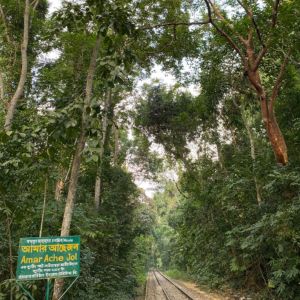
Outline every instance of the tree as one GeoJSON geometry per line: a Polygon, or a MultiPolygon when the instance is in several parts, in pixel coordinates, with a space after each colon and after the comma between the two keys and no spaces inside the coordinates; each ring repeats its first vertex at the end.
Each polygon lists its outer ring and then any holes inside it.
{"type": "MultiPolygon", "coordinates": [[[[206,1],[209,23],[214,27],[219,34],[223,36],[229,45],[236,51],[239,56],[246,75],[251,85],[255,90],[260,100],[262,118],[277,161],[279,163],[283,165],[288,163],[287,147],[283,136],[277,122],[274,110],[274,104],[277,98],[283,80],[284,72],[290,56],[293,45],[293,39],[288,42],[290,44],[281,62],[279,71],[270,93],[267,93],[267,88],[262,84],[261,73],[263,59],[268,52],[270,52],[271,42],[274,38],[274,32],[278,23],[278,17],[280,2],[276,0],[272,8],[272,13],[269,24],[269,30],[262,32],[256,19],[255,13],[258,13],[258,8],[253,9],[247,2],[238,2],[244,10],[246,15],[243,19],[247,18],[247,27],[246,38],[238,32],[237,25],[232,25],[230,20],[224,16],[216,5],[211,2],[206,1]],[[223,28],[219,28],[218,21],[224,26],[223,28]],[[233,40],[238,39],[240,46],[233,40]],[[229,35],[227,32],[228,29],[232,31],[229,35]],[[256,38],[253,37],[256,33],[256,38]]],[[[266,11],[270,11],[270,7],[266,7],[266,11]]],[[[285,25],[281,24],[282,28],[285,25]]]]}
{"type": "MultiPolygon", "coordinates": [[[[6,40],[6,48],[14,47],[15,55],[16,57],[21,51],[21,60],[20,64],[21,68],[17,85],[10,99],[7,103],[7,109],[4,127],[5,131],[10,131],[18,102],[23,95],[28,73],[28,46],[30,39],[30,29],[32,26],[32,22],[34,18],[42,18],[40,12],[44,11],[45,1],[33,0],[35,1],[26,0],[24,5],[23,22],[22,35],[20,44],[14,39],[19,38],[17,34],[13,32],[14,29],[21,30],[18,27],[17,29],[9,17],[13,10],[13,6],[6,3],[0,4],[1,20],[4,32],[3,35],[6,40]],[[8,14],[6,14],[6,8],[8,14]]],[[[2,100],[10,96],[8,93],[9,89],[5,88],[4,72],[2,69],[1,76],[1,86],[2,100]]],[[[8,79],[14,79],[6,71],[5,77],[8,79]]]]}
{"type": "MultiPolygon", "coordinates": [[[[79,137],[77,143],[76,148],[73,159],[71,172],[70,179],[70,183],[68,189],[68,193],[62,224],[61,232],[61,236],[69,236],[71,223],[74,208],[74,204],[76,193],[80,165],[82,152],[84,148],[86,139],[86,134],[88,118],[87,112],[91,102],[92,96],[93,81],[95,73],[97,57],[100,47],[101,37],[97,36],[90,63],[87,75],[86,86],[86,91],[82,116],[81,123],[81,128],[79,137]]],[[[59,279],[61,280],[56,280],[54,287],[53,300],[59,299],[62,294],[63,280],[59,279]]]]}
{"type": "MultiPolygon", "coordinates": [[[[122,28],[122,22],[128,22],[126,18],[128,17],[126,13],[121,11],[120,8],[111,7],[110,4],[97,6],[91,3],[91,7],[87,6],[86,8],[91,10],[91,14],[86,16],[90,18],[95,22],[95,31],[97,32],[97,36],[88,69],[85,90],[85,96],[81,119],[81,126],[73,159],[68,190],[68,194],[62,223],[61,234],[63,236],[69,235],[74,206],[81,160],[82,153],[84,149],[86,141],[86,136],[89,129],[89,115],[93,92],[94,78],[96,74],[98,56],[101,49],[103,54],[112,56],[116,53],[106,53],[106,48],[110,43],[113,47],[113,43],[110,41],[112,34],[109,30],[114,31],[115,34],[131,34],[130,30],[122,28]],[[110,9],[115,20],[114,27],[110,29],[111,19],[107,19],[107,9],[110,9]],[[102,15],[104,17],[104,21],[97,22],[97,18],[102,15]],[[101,43],[103,40],[107,43],[102,46],[101,43]],[[92,19],[96,16],[96,20],[92,19]]],[[[103,120],[102,133],[103,137],[100,143],[100,156],[101,162],[100,175],[97,170],[95,189],[95,205],[97,210],[99,209],[101,190],[101,176],[104,157],[104,151],[109,139],[111,124],[108,124],[109,112],[112,108],[111,99],[111,92],[108,88],[107,93],[107,97],[106,112],[104,113],[103,120]]],[[[57,299],[62,295],[63,280],[56,280],[54,287],[53,299],[57,299]]],[[[115,68],[111,72],[115,81],[118,76],[118,66],[116,63],[115,68]]],[[[123,63],[122,57],[119,57],[119,64],[123,63]]],[[[85,23],[84,26],[89,26],[89,23],[85,23]]],[[[110,52],[115,48],[111,47],[110,52]]],[[[115,84],[113,80],[111,84],[115,84]]],[[[110,75],[108,80],[110,80],[110,75]]]]}
{"type": "MultiPolygon", "coordinates": [[[[246,1],[236,1],[243,12],[236,8],[235,3],[222,3],[223,7],[219,7],[218,3],[208,0],[204,0],[207,17],[204,17],[204,21],[180,22],[180,19],[176,20],[174,15],[171,21],[167,15],[166,22],[162,22],[148,27],[149,28],[164,28],[173,27],[175,31],[178,27],[187,26],[191,27],[210,24],[213,29],[212,33],[220,36],[225,42],[237,55],[236,62],[239,62],[240,66],[250,85],[256,93],[260,102],[262,119],[277,162],[285,166],[288,162],[287,145],[279,127],[275,113],[275,103],[282,85],[285,70],[291,55],[296,50],[297,40],[295,32],[289,32],[289,26],[297,27],[299,24],[297,17],[291,13],[297,6],[296,2],[292,3],[282,3],[276,0],[272,3],[266,3],[262,7],[255,3],[250,4],[246,1]],[[271,59],[274,65],[278,66],[276,70],[268,65],[264,62],[271,59]],[[265,81],[263,77],[266,72],[270,81],[265,81]],[[278,62],[278,52],[282,58],[278,62]],[[273,84],[269,84],[272,77],[273,84]]],[[[201,6],[197,0],[195,3],[190,4],[191,9],[201,6]]],[[[181,5],[188,6],[190,5],[183,1],[181,5]]]]}

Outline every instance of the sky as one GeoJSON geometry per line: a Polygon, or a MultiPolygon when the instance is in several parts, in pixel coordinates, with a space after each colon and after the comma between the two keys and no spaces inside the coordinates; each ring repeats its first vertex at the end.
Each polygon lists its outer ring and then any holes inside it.
{"type": "Polygon", "coordinates": [[[61,6],[62,0],[49,0],[50,7],[49,8],[49,12],[51,13],[57,9],[61,6]]]}

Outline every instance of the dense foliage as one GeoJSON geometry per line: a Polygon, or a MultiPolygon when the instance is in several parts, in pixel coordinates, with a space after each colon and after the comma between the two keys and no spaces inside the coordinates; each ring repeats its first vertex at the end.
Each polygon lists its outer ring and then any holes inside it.
{"type": "MultiPolygon", "coordinates": [[[[136,286],[144,284],[147,269],[154,266],[184,271],[200,283],[216,287],[224,286],[254,292],[257,299],[300,299],[300,216],[300,153],[300,80],[299,63],[300,1],[252,1],[168,0],[62,1],[60,8],[50,15],[48,10],[51,0],[0,0],[0,219],[0,297],[7,299],[28,299],[15,280],[15,273],[19,237],[30,236],[82,235],[81,276],[65,299],[133,299],[136,286]],[[150,76],[152,67],[173,73],[176,83],[172,86],[151,79],[141,88],[141,79],[150,76]],[[151,202],[136,185],[137,179],[146,178],[158,181],[160,190],[151,202]],[[177,173],[172,183],[167,180],[169,170],[177,173]]],[[[39,300],[45,295],[44,281],[30,281],[23,284],[39,300]]],[[[58,300],[70,280],[55,280],[52,300],[58,300]]]]}
{"type": "MultiPolygon", "coordinates": [[[[46,18],[47,1],[27,1],[20,5],[19,1],[1,1],[1,82],[1,109],[0,122],[3,129],[8,107],[12,107],[12,99],[20,77],[19,68],[27,67],[26,81],[20,94],[12,123],[0,132],[0,217],[2,221],[0,227],[1,244],[0,249],[0,299],[29,299],[15,280],[15,275],[19,238],[31,236],[56,236],[60,235],[71,187],[76,198],[73,210],[69,211],[72,217],[72,224],[69,235],[81,235],[81,277],[65,297],[69,299],[132,299],[137,286],[144,284],[152,243],[151,232],[153,215],[148,206],[140,201],[142,193],[137,187],[131,174],[127,171],[126,156],[130,143],[127,132],[127,112],[117,107],[126,97],[131,88],[134,71],[133,54],[129,49],[130,39],[134,35],[133,26],[128,20],[131,8],[125,9],[126,3],[97,5],[92,1],[79,4],[67,2],[50,17],[46,18]],[[26,13],[30,15],[27,53],[20,53],[18,46],[22,41],[24,51],[26,13]],[[100,56],[94,63],[91,58],[96,43],[100,56]],[[98,181],[101,186],[96,199],[95,186],[98,181]],[[77,152],[80,142],[83,147],[82,151],[77,152]],[[78,170],[74,172],[74,165],[77,161],[78,170]],[[77,171],[77,180],[73,177],[77,171]]],[[[22,283],[36,299],[43,299],[45,292],[45,280],[22,283]]],[[[66,287],[72,280],[68,278],[66,287]]]]}
{"type": "MultiPolygon", "coordinates": [[[[163,103],[168,101],[170,91],[165,91],[165,86],[153,87],[154,92],[160,89],[164,99],[158,104],[151,90],[139,109],[139,114],[146,114],[147,118],[137,118],[137,125],[157,143],[161,143],[171,159],[177,158],[173,149],[193,150],[193,155],[184,155],[180,163],[182,171],[177,186],[170,187],[156,196],[156,205],[161,221],[156,230],[158,264],[164,269],[179,269],[189,274],[200,283],[215,287],[225,286],[256,293],[256,299],[298,299],[300,293],[299,286],[300,271],[299,258],[300,221],[299,216],[299,168],[298,137],[300,133],[298,124],[299,120],[298,100],[300,96],[298,81],[300,77],[299,71],[291,66],[286,75],[287,86],[278,103],[277,112],[279,116],[285,115],[281,108],[288,102],[293,109],[288,117],[280,117],[280,122],[289,147],[290,164],[284,167],[273,164],[273,155],[265,138],[265,131],[261,125],[257,111],[257,104],[246,105],[246,99],[253,99],[252,91],[245,86],[228,93],[228,86],[213,88],[217,81],[203,81],[201,95],[189,98],[189,104],[182,106],[181,115],[188,111],[191,105],[204,109],[196,120],[191,113],[188,122],[195,122],[193,127],[178,126],[172,122],[179,117],[176,112],[170,117],[170,110],[161,109],[163,103]],[[202,105],[209,98],[215,99],[215,108],[213,113],[206,115],[207,107],[202,105]],[[169,130],[161,129],[161,121],[154,127],[151,116],[156,111],[156,120],[163,120],[164,127],[169,130]],[[198,137],[198,143],[188,147],[191,134],[198,137]],[[215,89],[219,98],[214,98],[215,89]],[[173,139],[166,138],[169,136],[178,137],[173,139]]],[[[223,81],[230,81],[230,73],[217,65],[220,70],[217,76],[224,76],[223,81]]],[[[173,98],[175,108],[181,100],[175,94],[173,98]]],[[[214,76],[216,70],[212,69],[210,76],[214,76]]],[[[203,77],[209,76],[205,70],[203,77]]]]}

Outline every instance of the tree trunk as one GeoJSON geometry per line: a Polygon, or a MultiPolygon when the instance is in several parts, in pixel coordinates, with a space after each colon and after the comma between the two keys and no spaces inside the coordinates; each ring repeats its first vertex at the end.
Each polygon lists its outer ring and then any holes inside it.
{"type": "Polygon", "coordinates": [[[59,202],[60,202],[61,198],[61,196],[64,186],[64,181],[60,178],[59,178],[56,183],[55,190],[55,200],[59,202]]]}
{"type": "Polygon", "coordinates": [[[13,262],[12,247],[12,243],[11,226],[12,220],[7,215],[6,223],[7,221],[7,232],[8,236],[9,250],[9,262],[10,278],[12,279],[14,275],[13,268],[13,262]]]}
{"type": "Polygon", "coordinates": [[[99,210],[100,204],[101,188],[101,178],[99,170],[97,170],[95,185],[95,193],[94,197],[95,207],[96,210],[99,210]]]}
{"type": "Polygon", "coordinates": [[[224,157],[222,152],[222,148],[220,135],[217,128],[212,134],[213,134],[214,144],[215,142],[218,158],[218,162],[220,166],[221,170],[225,171],[227,174],[227,171],[225,165],[224,157]]]}
{"type": "Polygon", "coordinates": [[[4,81],[2,72],[0,70],[0,99],[3,101],[5,97],[5,94],[4,81]]]}
{"type": "MultiPolygon", "coordinates": [[[[250,82],[252,86],[255,90],[260,99],[261,111],[263,122],[276,159],[277,163],[283,165],[287,165],[288,161],[287,147],[283,136],[277,122],[274,109],[274,103],[278,94],[280,83],[281,82],[277,82],[274,87],[276,93],[268,100],[266,92],[261,83],[260,75],[258,70],[253,71],[249,69],[248,72],[248,77],[250,82]]],[[[281,79],[284,70],[283,66],[278,78],[281,79]]]]}
{"type": "MultiPolygon", "coordinates": [[[[55,188],[55,200],[59,202],[60,202],[62,193],[66,183],[69,177],[69,175],[71,171],[72,166],[73,156],[71,156],[68,169],[67,171],[62,167],[60,170],[60,178],[57,180],[55,188]]],[[[77,145],[77,138],[75,141],[75,145],[77,145]]]]}
{"type": "Polygon", "coordinates": [[[0,6],[0,13],[3,23],[5,32],[5,36],[8,43],[11,43],[11,39],[9,33],[8,27],[7,24],[7,20],[5,14],[1,5],[0,6]]]}
{"type": "MultiPolygon", "coordinates": [[[[7,227],[8,242],[9,252],[9,262],[10,278],[12,279],[14,278],[13,263],[13,259],[12,242],[12,238],[11,229],[12,219],[7,215],[6,219],[7,227]]],[[[13,298],[13,291],[11,286],[10,293],[10,300],[14,299],[13,298]]]]}
{"type": "Polygon", "coordinates": [[[107,138],[108,124],[108,115],[109,111],[108,111],[111,105],[111,91],[110,88],[105,99],[104,111],[104,115],[102,121],[102,135],[100,143],[99,158],[99,165],[97,169],[96,179],[95,186],[95,195],[94,199],[95,207],[96,210],[99,210],[100,205],[101,201],[102,183],[102,169],[103,165],[104,153],[105,142],[107,138]]]}
{"type": "Polygon", "coordinates": [[[267,133],[268,136],[271,143],[272,147],[277,163],[281,164],[282,165],[286,165],[288,162],[287,146],[286,145],[285,140],[279,127],[276,118],[273,106],[269,104],[267,99],[266,96],[262,96],[261,99],[261,109],[263,120],[267,133]]]}
{"type": "Polygon", "coordinates": [[[62,223],[61,232],[61,236],[65,236],[69,235],[71,222],[74,208],[76,192],[77,190],[77,186],[81,161],[81,156],[82,152],[84,149],[86,139],[85,135],[85,131],[82,127],[76,148],[73,161],[68,192],[65,209],[62,223]]]}
{"type": "Polygon", "coordinates": [[[48,174],[45,180],[44,189],[43,201],[43,205],[41,219],[39,235],[39,237],[42,237],[44,221],[45,214],[46,208],[47,197],[48,187],[48,174]]]}
{"type": "Polygon", "coordinates": [[[22,64],[19,82],[16,90],[15,93],[10,101],[8,105],[8,109],[6,114],[4,127],[5,131],[10,131],[12,126],[12,123],[14,116],[17,104],[17,103],[23,94],[24,92],[24,88],[27,76],[28,62],[27,51],[28,47],[29,31],[30,8],[30,2],[31,1],[27,0],[25,2],[24,19],[24,23],[23,38],[21,48],[21,64],[22,64]]]}
{"type": "Polygon", "coordinates": [[[119,129],[114,123],[113,127],[114,133],[114,153],[113,160],[114,166],[117,166],[118,162],[119,150],[119,129]]]}
{"type": "Polygon", "coordinates": [[[256,159],[255,146],[254,138],[252,130],[248,120],[245,114],[245,113],[244,109],[241,109],[242,118],[246,129],[250,144],[250,152],[252,160],[252,166],[253,178],[255,185],[256,193],[256,197],[258,205],[260,206],[262,202],[261,189],[259,183],[255,174],[255,163],[256,159]]]}
{"type": "Polygon", "coordinates": [[[215,144],[216,146],[218,158],[218,161],[221,169],[224,170],[225,170],[224,162],[223,153],[222,155],[221,145],[218,139],[215,144]]]}
{"type": "MultiPolygon", "coordinates": [[[[71,222],[74,209],[75,199],[77,188],[78,179],[81,160],[81,155],[85,145],[85,131],[82,127],[81,131],[80,136],[78,140],[74,156],[71,173],[70,179],[70,183],[68,189],[68,193],[65,208],[62,225],[61,230],[61,236],[69,236],[71,222]]],[[[55,279],[53,296],[52,300],[58,300],[62,294],[63,289],[64,281],[63,279],[55,279]]]]}
{"type": "MultiPolygon", "coordinates": [[[[85,145],[88,116],[87,108],[89,107],[91,101],[92,95],[93,80],[95,75],[96,65],[101,39],[98,35],[93,51],[87,76],[86,85],[86,93],[82,115],[80,136],[78,137],[76,148],[73,159],[67,198],[65,208],[62,224],[61,231],[61,236],[68,236],[70,232],[70,228],[73,214],[78,180],[81,161],[81,156],[85,145]]],[[[58,300],[62,294],[63,289],[64,281],[63,279],[56,279],[54,285],[54,289],[53,296],[52,300],[58,300]]]]}
{"type": "MultiPolygon", "coordinates": [[[[253,26],[248,26],[247,38],[236,32],[234,26],[231,27],[231,32],[218,26],[217,19],[222,20],[225,24],[230,22],[213,1],[205,0],[208,16],[208,21],[227,42],[230,47],[236,52],[241,59],[241,62],[244,68],[245,74],[248,78],[250,83],[255,90],[261,102],[261,109],[263,121],[267,131],[268,137],[275,155],[277,163],[285,166],[288,162],[287,146],[276,119],[274,109],[274,103],[278,95],[282,82],[283,77],[291,52],[292,48],[289,48],[281,64],[280,70],[272,89],[270,99],[267,99],[266,92],[261,83],[260,69],[263,59],[268,52],[272,36],[262,38],[263,35],[256,23],[252,9],[242,1],[240,3],[253,26]],[[261,47],[257,52],[253,36],[255,30],[261,47]],[[240,43],[235,43],[238,39],[240,43]]],[[[277,18],[279,11],[279,5],[280,1],[276,0],[272,10],[272,21],[270,25],[273,31],[277,25],[277,18]]]]}
{"type": "Polygon", "coordinates": [[[266,89],[263,86],[261,80],[260,72],[258,68],[261,60],[255,54],[252,38],[246,42],[247,64],[245,68],[250,83],[256,92],[260,100],[261,109],[262,117],[267,133],[270,142],[276,159],[277,163],[285,166],[288,162],[287,146],[286,145],[285,140],[279,127],[276,118],[274,108],[274,104],[279,92],[281,86],[282,80],[286,66],[288,62],[290,51],[290,49],[288,53],[285,57],[282,63],[276,80],[273,87],[272,92],[270,97],[267,97],[266,89]]]}

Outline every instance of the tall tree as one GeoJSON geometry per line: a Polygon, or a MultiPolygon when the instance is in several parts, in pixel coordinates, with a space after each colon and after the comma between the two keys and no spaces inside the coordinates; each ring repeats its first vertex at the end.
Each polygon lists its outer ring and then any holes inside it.
{"type": "MultiPolygon", "coordinates": [[[[23,19],[23,23],[22,34],[20,38],[20,42],[15,40],[15,34],[10,31],[14,28],[9,28],[8,17],[5,11],[5,8],[11,8],[9,5],[5,4],[6,5],[0,4],[1,22],[4,26],[5,36],[7,41],[8,47],[16,47],[15,51],[21,53],[20,70],[18,76],[17,85],[11,97],[7,103],[7,110],[5,119],[4,128],[7,132],[11,130],[14,117],[17,105],[19,101],[24,94],[24,89],[28,74],[28,46],[30,38],[30,29],[32,24],[32,20],[35,16],[37,8],[39,10],[39,4],[44,7],[45,1],[42,3],[38,0],[29,1],[31,0],[25,0],[24,6],[23,19]]],[[[2,69],[0,82],[1,88],[1,98],[4,99],[6,94],[5,91],[5,86],[3,76],[3,71],[2,69]]],[[[12,79],[10,75],[5,77],[12,79]]],[[[15,55],[19,55],[16,52],[15,55]]],[[[19,37],[16,35],[18,40],[19,37]]]]}
{"type": "Polygon", "coordinates": [[[111,120],[109,120],[109,110],[111,110],[112,100],[112,93],[111,89],[109,89],[105,98],[104,109],[104,114],[102,118],[101,135],[101,139],[99,143],[100,144],[99,151],[99,165],[96,172],[95,189],[95,197],[94,195],[95,209],[98,211],[101,203],[101,193],[103,188],[102,185],[102,172],[105,156],[104,158],[105,151],[105,147],[107,147],[109,138],[109,122],[111,122],[111,120]]]}
{"type": "Polygon", "coordinates": [[[287,33],[284,22],[290,16],[283,11],[291,9],[291,4],[282,4],[277,0],[271,4],[267,4],[262,13],[257,4],[251,5],[246,1],[237,1],[240,6],[244,11],[245,15],[241,17],[241,21],[246,25],[245,33],[239,30],[240,22],[234,22],[224,14],[217,4],[208,0],[204,0],[207,8],[208,21],[213,27],[226,41],[238,55],[241,61],[245,74],[260,100],[262,118],[271,144],[276,158],[277,162],[283,165],[287,165],[288,159],[287,148],[285,140],[278,125],[275,113],[275,102],[278,96],[284,75],[284,72],[292,51],[295,46],[295,41],[294,37],[286,39],[287,46],[284,51],[283,57],[273,83],[269,88],[262,80],[263,64],[265,56],[272,51],[272,47],[274,47],[274,43],[278,43],[278,34],[283,40],[287,33]],[[282,5],[283,16],[279,22],[278,14],[282,5]],[[263,19],[264,24],[256,17],[258,16],[263,19]],[[272,11],[269,18],[266,16],[272,11]]]}
{"type": "MultiPolygon", "coordinates": [[[[98,34],[93,50],[87,75],[85,92],[84,105],[81,120],[81,127],[73,159],[67,198],[64,213],[61,230],[61,236],[68,236],[70,232],[70,229],[74,207],[76,193],[79,174],[82,152],[84,148],[86,140],[86,133],[88,126],[88,109],[90,105],[92,97],[94,77],[95,76],[97,59],[98,56],[102,38],[100,34],[98,34]]],[[[58,300],[62,294],[63,284],[64,283],[63,279],[56,279],[54,285],[53,300],[58,300]]]]}
{"type": "MultiPolygon", "coordinates": [[[[286,165],[288,161],[287,146],[277,121],[275,110],[275,104],[279,94],[283,81],[286,67],[292,54],[297,49],[297,38],[295,32],[289,32],[290,26],[299,27],[298,17],[291,12],[298,11],[299,5],[296,1],[283,3],[279,0],[272,2],[267,2],[261,6],[255,2],[251,3],[247,1],[223,2],[204,0],[204,2],[198,1],[177,3],[178,7],[190,7],[190,11],[195,11],[195,7],[199,9],[204,9],[205,13],[202,14],[204,19],[199,21],[190,20],[189,15],[187,20],[183,21],[180,20],[181,16],[171,15],[174,7],[165,9],[171,13],[165,15],[165,21],[160,19],[156,24],[152,24],[144,27],[146,29],[161,28],[162,30],[157,32],[166,32],[171,31],[167,28],[173,28],[176,35],[178,29],[187,26],[191,27],[212,25],[213,33],[219,35],[223,40],[234,52],[237,56],[236,61],[240,66],[250,85],[258,96],[260,102],[262,119],[277,162],[282,165],[286,165]],[[277,67],[269,66],[266,62],[270,60],[277,67]],[[267,72],[269,77],[268,81],[264,80],[263,75],[267,72]],[[280,61],[278,58],[278,53],[280,53],[280,61]]],[[[195,30],[191,30],[187,33],[190,37],[195,30]]],[[[203,41],[207,40],[207,36],[204,35],[203,41]]]]}

